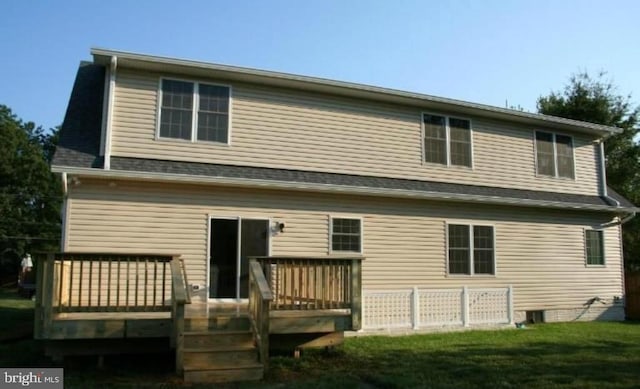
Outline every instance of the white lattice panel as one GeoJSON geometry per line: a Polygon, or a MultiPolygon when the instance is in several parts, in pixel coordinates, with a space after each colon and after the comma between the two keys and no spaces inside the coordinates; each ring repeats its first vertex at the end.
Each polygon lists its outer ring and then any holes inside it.
{"type": "Polygon", "coordinates": [[[462,306],[462,291],[459,289],[452,289],[450,290],[419,290],[419,319],[418,326],[443,325],[462,325],[462,320],[461,308],[462,306]]]}
{"type": "Polygon", "coordinates": [[[468,298],[469,308],[469,322],[472,324],[500,324],[509,322],[508,299],[508,289],[470,289],[468,298]]]}
{"type": "Polygon", "coordinates": [[[411,297],[413,291],[398,291],[370,292],[364,291],[364,312],[363,327],[369,329],[380,329],[404,327],[412,327],[412,322],[411,297]]]}

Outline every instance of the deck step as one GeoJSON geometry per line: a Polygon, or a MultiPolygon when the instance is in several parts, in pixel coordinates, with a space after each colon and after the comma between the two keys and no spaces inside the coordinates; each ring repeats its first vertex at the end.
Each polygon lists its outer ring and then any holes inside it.
{"type": "Polygon", "coordinates": [[[184,381],[190,383],[217,383],[239,381],[253,381],[262,380],[264,373],[264,367],[259,363],[257,362],[250,365],[246,365],[241,367],[237,367],[211,370],[191,369],[185,367],[184,374],[184,381]]]}
{"type": "Polygon", "coordinates": [[[189,331],[183,333],[183,345],[185,349],[208,349],[227,350],[237,348],[241,349],[253,347],[254,345],[253,334],[249,331],[189,331]]]}
{"type": "Polygon", "coordinates": [[[249,330],[251,325],[250,320],[246,315],[242,315],[238,316],[224,316],[202,317],[185,318],[185,330],[188,331],[224,330],[230,330],[234,331],[241,330],[249,330]]]}
{"type": "Polygon", "coordinates": [[[234,350],[222,351],[218,350],[212,351],[204,351],[200,350],[194,351],[184,351],[183,358],[184,370],[217,370],[238,367],[249,367],[258,362],[258,356],[255,348],[249,349],[234,350]]]}

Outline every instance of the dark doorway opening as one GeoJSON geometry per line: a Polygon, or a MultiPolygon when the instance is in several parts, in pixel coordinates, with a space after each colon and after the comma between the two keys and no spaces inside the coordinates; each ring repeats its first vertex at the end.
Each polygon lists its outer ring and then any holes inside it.
{"type": "Polygon", "coordinates": [[[236,283],[238,271],[237,260],[238,248],[238,220],[230,219],[211,219],[211,226],[210,237],[209,298],[236,298],[236,283]]]}
{"type": "Polygon", "coordinates": [[[249,267],[248,269],[249,256],[269,256],[269,220],[261,219],[218,219],[212,218],[210,236],[209,281],[209,298],[248,298],[249,267]]]}

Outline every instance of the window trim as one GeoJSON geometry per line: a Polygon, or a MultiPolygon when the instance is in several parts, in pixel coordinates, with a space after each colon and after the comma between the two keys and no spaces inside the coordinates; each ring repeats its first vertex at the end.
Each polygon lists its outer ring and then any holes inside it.
{"type": "Polygon", "coordinates": [[[195,79],[175,77],[169,77],[161,76],[158,81],[157,97],[156,118],[155,141],[164,141],[188,143],[199,143],[222,146],[231,146],[232,142],[232,121],[233,89],[232,85],[223,83],[204,81],[195,79]],[[182,139],[167,137],[162,137],[160,134],[161,121],[162,103],[163,94],[162,87],[164,80],[184,82],[188,82],[194,84],[192,115],[192,120],[191,135],[190,139],[182,139]],[[218,142],[206,140],[197,140],[197,118],[200,102],[199,90],[200,84],[224,87],[228,88],[229,92],[228,115],[227,138],[227,142],[218,142]]]}
{"type": "Polygon", "coordinates": [[[341,215],[328,215],[329,220],[328,237],[328,254],[332,254],[343,255],[347,254],[356,255],[362,255],[364,252],[364,225],[362,216],[345,215],[341,215]],[[349,251],[333,250],[333,219],[347,219],[358,220],[360,224],[360,249],[358,252],[354,251],[349,251]]]}
{"type": "Polygon", "coordinates": [[[533,132],[534,159],[535,165],[535,176],[538,178],[549,178],[556,179],[577,181],[576,161],[575,150],[575,141],[574,136],[565,133],[553,131],[541,130],[536,129],[533,132]],[[548,175],[539,173],[538,168],[537,141],[537,133],[544,133],[551,134],[553,141],[554,174],[555,175],[548,175]],[[560,176],[558,172],[558,164],[557,143],[556,139],[557,135],[565,136],[571,139],[572,158],[573,170],[573,177],[568,177],[560,176]]]}
{"type": "Polygon", "coordinates": [[[445,273],[446,277],[456,277],[495,278],[498,276],[497,257],[496,224],[488,223],[476,223],[471,221],[459,220],[451,220],[449,221],[445,221],[445,255],[446,259],[445,268],[445,273]],[[449,262],[449,225],[466,225],[469,229],[470,270],[469,274],[464,274],[450,273],[449,262]],[[473,228],[476,227],[492,227],[493,249],[493,266],[494,270],[493,274],[480,273],[476,274],[474,270],[474,239],[473,228]]]}
{"type": "Polygon", "coordinates": [[[606,255],[605,238],[605,229],[601,228],[584,228],[583,232],[584,252],[584,261],[585,267],[590,268],[603,268],[607,267],[606,255]],[[588,264],[588,257],[587,232],[589,231],[597,231],[601,233],[602,240],[601,244],[602,248],[602,264],[588,264]]]}
{"type": "Polygon", "coordinates": [[[421,158],[423,166],[435,166],[474,170],[475,166],[474,159],[474,129],[473,121],[471,118],[463,116],[451,115],[446,114],[435,111],[422,111],[420,115],[421,135],[421,158]],[[447,163],[443,164],[426,161],[425,137],[426,131],[424,120],[425,115],[443,116],[445,119],[446,155],[447,163]],[[467,120],[470,126],[470,152],[471,166],[459,165],[451,164],[451,147],[450,126],[449,124],[452,117],[456,119],[467,120]]]}

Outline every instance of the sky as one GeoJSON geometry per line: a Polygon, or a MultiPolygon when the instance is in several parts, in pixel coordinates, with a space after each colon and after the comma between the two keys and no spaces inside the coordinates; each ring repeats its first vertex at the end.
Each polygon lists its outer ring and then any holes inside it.
{"type": "Polygon", "coordinates": [[[640,104],[640,1],[543,0],[527,1],[462,0],[440,1],[414,0],[303,0],[299,1],[235,0],[182,1],[146,0],[106,1],[0,0],[0,104],[8,105],[19,118],[50,129],[62,123],[78,64],[83,60],[91,60],[90,49],[96,47],[291,73],[366,84],[504,107],[507,103],[534,112],[537,98],[563,88],[573,73],[606,71],[621,95],[631,94],[634,104],[640,104]]]}

